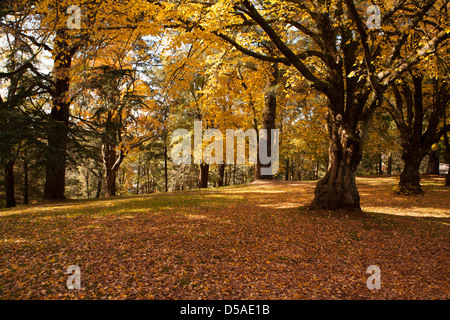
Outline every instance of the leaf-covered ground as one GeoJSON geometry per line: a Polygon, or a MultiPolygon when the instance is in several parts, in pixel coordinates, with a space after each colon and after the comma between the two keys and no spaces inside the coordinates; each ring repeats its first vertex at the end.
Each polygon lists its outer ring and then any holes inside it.
{"type": "Polygon", "coordinates": [[[242,186],[90,201],[68,201],[58,204],[51,203],[0,210],[0,299],[449,299],[449,244],[450,188],[443,186],[443,178],[423,178],[422,183],[426,192],[425,196],[403,197],[394,195],[392,189],[398,181],[397,177],[372,178],[357,178],[364,213],[309,211],[305,207],[312,199],[315,182],[258,182],[242,186]],[[81,269],[81,290],[67,290],[65,273],[69,265],[78,265],[81,269]],[[381,268],[381,290],[368,290],[366,268],[375,264],[381,268]]]}

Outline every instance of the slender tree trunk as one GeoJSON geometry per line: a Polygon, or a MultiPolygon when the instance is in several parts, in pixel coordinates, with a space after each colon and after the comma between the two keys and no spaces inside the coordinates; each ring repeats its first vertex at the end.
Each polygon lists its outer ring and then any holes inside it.
{"type": "Polygon", "coordinates": [[[15,191],[14,170],[14,160],[9,160],[4,162],[5,174],[5,184],[6,202],[6,206],[7,208],[16,206],[15,191]]]}
{"type": "Polygon", "coordinates": [[[210,164],[202,163],[200,166],[200,175],[199,184],[199,188],[207,188],[208,186],[209,165],[210,164]]]}
{"type": "Polygon", "coordinates": [[[137,181],[136,194],[139,194],[140,182],[140,169],[141,171],[140,166],[140,153],[138,156],[138,166],[137,177],[137,181]]]}
{"type": "Polygon", "coordinates": [[[88,200],[90,197],[90,187],[89,189],[90,183],[90,177],[89,172],[90,171],[86,170],[85,181],[86,179],[86,193],[88,200]]]}
{"type": "Polygon", "coordinates": [[[428,155],[429,155],[429,159],[427,171],[426,173],[432,175],[439,175],[439,159],[438,155],[437,150],[431,150],[428,155]]]}
{"type": "Polygon", "coordinates": [[[379,154],[378,157],[378,174],[381,175],[383,174],[382,163],[382,154],[379,154]]]}
{"type": "Polygon", "coordinates": [[[225,168],[225,164],[223,163],[218,165],[218,173],[219,177],[218,182],[218,186],[220,187],[224,186],[224,180],[225,168]]]}
{"type": "Polygon", "coordinates": [[[285,175],[285,180],[288,181],[289,179],[289,158],[286,158],[286,162],[285,175]]]}
{"type": "Polygon", "coordinates": [[[319,179],[319,171],[320,163],[321,162],[317,161],[316,166],[315,178],[316,180],[319,179]]]}
{"type": "Polygon", "coordinates": [[[23,200],[24,204],[29,204],[29,161],[27,157],[27,153],[25,150],[24,159],[23,165],[24,179],[23,200]]]}
{"type": "Polygon", "coordinates": [[[291,173],[291,180],[294,181],[295,181],[295,169],[294,169],[295,167],[293,159],[291,162],[291,171],[290,169],[291,173]]]}
{"type": "Polygon", "coordinates": [[[164,151],[164,169],[165,187],[165,192],[168,192],[168,152],[167,147],[165,144],[164,151]]]}
{"type": "Polygon", "coordinates": [[[355,177],[357,168],[362,158],[362,143],[360,135],[356,131],[344,130],[341,120],[329,115],[327,119],[330,137],[329,158],[329,166],[325,175],[316,185],[315,193],[315,197],[310,207],[312,209],[356,209],[360,210],[360,197],[356,185],[355,177]]]}
{"type": "Polygon", "coordinates": [[[94,197],[99,198],[100,198],[102,185],[102,173],[100,173],[97,180],[97,183],[96,196],[94,197]]]}
{"type": "MultiPolygon", "coordinates": [[[[267,154],[268,156],[272,155],[272,146],[271,141],[272,135],[271,130],[276,128],[275,124],[276,116],[277,102],[277,98],[276,87],[278,83],[278,74],[279,72],[277,63],[273,63],[272,67],[270,79],[267,81],[265,89],[264,105],[262,125],[262,128],[267,130],[267,154]]],[[[261,174],[261,168],[269,168],[271,164],[263,164],[260,162],[259,151],[259,140],[258,142],[258,151],[256,171],[255,173],[256,179],[260,179],[269,180],[274,178],[272,174],[265,175],[261,174]]]]}

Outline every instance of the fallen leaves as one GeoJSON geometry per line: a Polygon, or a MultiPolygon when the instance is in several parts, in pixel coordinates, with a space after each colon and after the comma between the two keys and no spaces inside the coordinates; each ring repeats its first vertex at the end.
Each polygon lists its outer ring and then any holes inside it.
{"type": "Polygon", "coordinates": [[[0,298],[5,299],[412,299],[449,299],[449,256],[448,233],[450,190],[435,183],[425,184],[426,196],[405,199],[394,195],[390,191],[396,180],[391,178],[359,178],[358,182],[364,213],[359,215],[298,209],[312,201],[314,182],[260,182],[242,186],[93,201],[75,201],[55,206],[47,204],[0,211],[0,298]],[[381,268],[382,289],[372,291],[366,288],[366,268],[373,263],[381,268]],[[81,290],[67,290],[65,271],[70,264],[81,267],[81,290]]]}

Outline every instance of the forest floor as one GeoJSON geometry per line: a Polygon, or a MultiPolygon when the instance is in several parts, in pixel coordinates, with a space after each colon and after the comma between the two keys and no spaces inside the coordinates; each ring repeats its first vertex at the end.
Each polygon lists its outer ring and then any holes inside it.
{"type": "Polygon", "coordinates": [[[344,211],[331,212],[306,210],[313,197],[315,182],[257,182],[239,186],[94,200],[74,200],[61,203],[45,203],[0,210],[0,299],[450,299],[449,259],[450,187],[444,187],[444,177],[422,177],[425,196],[396,196],[392,189],[398,182],[398,177],[357,177],[363,212],[356,214],[344,211]],[[78,265],[81,271],[81,289],[68,290],[66,284],[69,275],[64,273],[70,265],[78,265]],[[365,283],[370,275],[366,272],[369,265],[377,265],[381,271],[381,289],[369,290],[365,283]]]}

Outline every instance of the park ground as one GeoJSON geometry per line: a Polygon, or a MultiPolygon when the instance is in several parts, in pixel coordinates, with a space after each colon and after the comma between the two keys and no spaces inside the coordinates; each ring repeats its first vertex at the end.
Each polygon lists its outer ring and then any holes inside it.
{"type": "Polygon", "coordinates": [[[357,182],[361,197],[362,212],[308,210],[307,205],[312,201],[315,182],[258,182],[237,186],[98,200],[69,200],[59,203],[41,203],[0,210],[0,299],[284,299],[449,299],[449,257],[450,188],[444,186],[444,177],[430,176],[421,178],[425,196],[396,196],[393,190],[398,181],[398,176],[384,177],[359,177],[357,182]],[[66,284],[69,275],[65,274],[69,265],[78,265],[81,271],[81,289],[68,290],[66,284]],[[366,285],[369,265],[377,265],[381,271],[381,289],[369,290],[366,285]]]}

